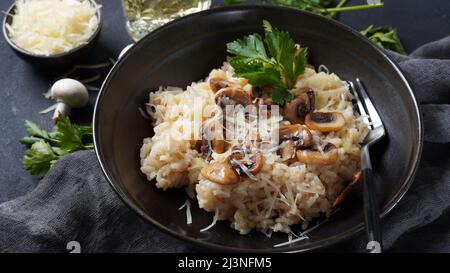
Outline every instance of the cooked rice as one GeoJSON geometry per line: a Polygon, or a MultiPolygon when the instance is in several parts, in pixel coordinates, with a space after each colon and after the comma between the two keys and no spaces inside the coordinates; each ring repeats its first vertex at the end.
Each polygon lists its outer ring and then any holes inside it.
{"type": "MultiPolygon", "coordinates": [[[[344,182],[350,180],[360,167],[360,143],[369,131],[360,118],[354,113],[351,101],[352,97],[347,84],[336,75],[323,72],[317,73],[312,69],[307,68],[305,73],[298,80],[292,93],[302,87],[309,87],[315,89],[316,99],[315,109],[322,112],[333,111],[341,112],[345,116],[346,126],[337,132],[323,133],[311,129],[315,143],[323,147],[328,142],[333,144],[338,148],[339,158],[337,162],[331,165],[318,165],[295,162],[287,166],[275,152],[264,153],[264,166],[256,176],[257,181],[243,177],[238,184],[224,185],[215,183],[203,178],[199,171],[209,163],[193,148],[192,141],[187,140],[193,133],[182,129],[182,125],[193,121],[195,112],[200,113],[207,107],[215,107],[214,93],[208,83],[209,78],[220,76],[248,92],[252,89],[245,79],[233,77],[233,68],[225,62],[222,68],[213,70],[205,81],[193,83],[184,90],[177,88],[166,88],[150,93],[147,109],[153,121],[155,136],[144,139],[141,151],[141,170],[150,181],[155,181],[158,188],[165,190],[172,188],[185,188],[190,198],[197,197],[199,207],[209,212],[217,213],[217,220],[230,220],[232,228],[245,235],[254,228],[265,233],[275,231],[289,233],[291,225],[302,224],[305,228],[310,220],[322,214],[330,214],[333,202],[344,187],[344,182]],[[180,135],[173,136],[174,130],[180,135]],[[194,108],[194,97],[196,101],[194,108]]],[[[219,154],[212,152],[213,161],[223,161],[230,153],[219,154]]],[[[211,113],[207,118],[216,114],[211,113]]]]}

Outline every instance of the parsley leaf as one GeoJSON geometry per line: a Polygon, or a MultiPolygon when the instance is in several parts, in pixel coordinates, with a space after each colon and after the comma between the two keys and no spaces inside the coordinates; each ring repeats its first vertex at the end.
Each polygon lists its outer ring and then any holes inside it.
{"type": "MultiPolygon", "coordinates": [[[[296,81],[298,76],[304,72],[304,68],[306,64],[306,60],[304,59],[297,60],[298,55],[296,57],[297,50],[296,45],[294,41],[287,32],[278,30],[273,28],[268,21],[263,21],[263,25],[265,30],[265,41],[268,47],[269,51],[276,61],[282,73],[285,78],[286,82],[288,88],[292,88],[296,81]],[[300,71],[302,73],[295,73],[300,71]],[[298,68],[294,67],[298,65],[298,68]]],[[[301,53],[306,50],[301,49],[301,53]]]]}
{"type": "Polygon", "coordinates": [[[333,5],[333,0],[274,0],[269,2],[275,5],[286,6],[296,8],[298,9],[310,11],[321,15],[328,16],[329,14],[326,10],[326,8],[331,7],[332,3],[333,5]]]}
{"type": "Polygon", "coordinates": [[[404,48],[398,36],[397,32],[394,28],[387,26],[383,26],[375,27],[371,24],[369,27],[361,31],[361,35],[362,34],[376,44],[382,48],[397,52],[402,54],[406,54],[404,48]]]}
{"type": "Polygon", "coordinates": [[[68,117],[63,115],[56,124],[54,128],[54,132],[51,134],[58,143],[60,148],[68,152],[69,153],[83,148],[83,144],[79,132],[76,127],[72,125],[68,117]]]}
{"type": "Polygon", "coordinates": [[[30,137],[35,137],[49,140],[50,138],[50,137],[46,131],[36,124],[28,120],[26,120],[25,123],[26,128],[28,133],[30,137]]]}
{"type": "Polygon", "coordinates": [[[244,3],[247,0],[224,0],[223,3],[224,1],[224,5],[235,5],[244,3]]]}
{"type": "Polygon", "coordinates": [[[237,56],[241,58],[249,59],[255,61],[266,62],[270,62],[270,58],[267,55],[262,38],[259,34],[253,34],[247,36],[242,39],[238,39],[234,41],[227,44],[227,50],[228,52],[237,56]]]}
{"type": "Polygon", "coordinates": [[[89,126],[84,126],[73,124],[71,123],[69,118],[65,116],[61,116],[58,120],[52,132],[49,133],[31,121],[25,121],[25,125],[29,136],[23,138],[19,141],[28,147],[29,147],[24,156],[22,161],[23,167],[33,175],[44,175],[55,162],[62,156],[78,150],[85,150],[93,148],[92,137],[92,128],[89,126]]]}
{"type": "Polygon", "coordinates": [[[282,82],[280,73],[274,65],[270,63],[251,62],[252,60],[235,58],[230,60],[230,64],[232,65],[235,70],[235,75],[239,77],[246,78],[252,85],[262,87],[267,85],[271,86],[275,86],[281,88],[285,87],[284,83],[282,82]]]}
{"type": "Polygon", "coordinates": [[[272,87],[271,96],[272,101],[276,103],[281,105],[282,104],[293,99],[293,94],[286,89],[284,88],[272,87]]]}
{"type": "Polygon", "coordinates": [[[348,0],[340,0],[337,4],[332,0],[268,0],[268,2],[275,5],[286,6],[312,12],[329,18],[333,18],[338,13],[348,11],[353,11],[369,9],[382,7],[385,5],[382,3],[377,3],[360,5],[350,6],[345,6],[348,0]]]}
{"type": "Polygon", "coordinates": [[[43,140],[39,140],[32,145],[31,148],[27,150],[23,158],[23,167],[27,170],[33,175],[44,175],[49,169],[54,162],[58,159],[58,155],[53,152],[52,148],[49,143],[43,140]]]}
{"type": "Polygon", "coordinates": [[[294,41],[287,32],[279,30],[271,26],[269,22],[263,20],[263,25],[265,33],[264,39],[258,34],[252,34],[236,40],[227,44],[227,52],[234,55],[228,58],[228,60],[235,71],[236,76],[248,79],[249,83],[257,87],[271,86],[271,99],[276,103],[281,104],[292,99],[293,95],[288,90],[294,86],[298,76],[304,73],[307,59],[307,49],[305,48],[298,50],[294,41]]]}

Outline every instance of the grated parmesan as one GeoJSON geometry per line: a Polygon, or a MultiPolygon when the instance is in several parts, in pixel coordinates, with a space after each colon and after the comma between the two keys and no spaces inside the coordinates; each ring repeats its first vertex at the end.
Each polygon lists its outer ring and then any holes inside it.
{"type": "Polygon", "coordinates": [[[66,52],[83,44],[93,35],[99,26],[99,18],[96,11],[101,7],[88,0],[18,0],[16,3],[16,11],[12,18],[12,24],[7,26],[10,38],[14,44],[25,50],[35,54],[48,56],[66,52]]]}

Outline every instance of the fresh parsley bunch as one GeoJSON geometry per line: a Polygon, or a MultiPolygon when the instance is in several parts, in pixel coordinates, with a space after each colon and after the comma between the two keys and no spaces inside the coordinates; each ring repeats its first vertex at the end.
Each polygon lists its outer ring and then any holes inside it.
{"type": "Polygon", "coordinates": [[[29,147],[24,156],[22,161],[23,167],[33,175],[45,175],[50,168],[60,157],[79,150],[88,150],[93,148],[92,129],[90,126],[84,126],[73,124],[67,116],[61,116],[56,123],[52,132],[48,132],[36,124],[28,120],[25,121],[25,125],[29,136],[22,138],[19,142],[29,147]]]}
{"type": "Polygon", "coordinates": [[[333,0],[273,0],[268,2],[275,5],[286,6],[299,9],[304,10],[310,11],[324,16],[331,16],[331,13],[326,10],[326,9],[331,7],[333,3],[333,0]]]}
{"type": "MultiPolygon", "coordinates": [[[[289,7],[309,11],[329,18],[333,18],[337,14],[341,12],[362,10],[383,7],[384,5],[382,2],[378,1],[369,4],[352,6],[345,6],[348,0],[341,0],[337,1],[331,0],[264,0],[266,3],[276,5],[289,7]]],[[[246,0],[224,0],[224,5],[232,5],[241,4],[246,2],[246,0]]]]}
{"type": "Polygon", "coordinates": [[[248,79],[249,83],[256,87],[271,86],[271,98],[276,104],[281,104],[292,99],[294,97],[288,90],[293,88],[298,76],[304,73],[307,60],[307,48],[298,48],[288,32],[281,31],[271,26],[269,22],[264,20],[263,25],[265,32],[264,40],[259,34],[252,34],[227,44],[227,49],[228,53],[233,54],[228,60],[235,71],[236,76],[248,79]]]}
{"type": "Polygon", "coordinates": [[[375,27],[371,24],[369,27],[361,31],[361,35],[362,34],[376,44],[382,48],[397,52],[402,54],[406,54],[404,48],[398,36],[397,31],[393,28],[389,26],[383,26],[375,27]]]}

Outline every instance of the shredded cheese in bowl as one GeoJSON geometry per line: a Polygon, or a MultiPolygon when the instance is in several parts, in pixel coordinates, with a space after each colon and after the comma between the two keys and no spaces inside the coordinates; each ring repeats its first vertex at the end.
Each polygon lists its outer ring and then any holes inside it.
{"type": "Polygon", "coordinates": [[[49,56],[67,52],[84,44],[94,35],[98,28],[100,23],[99,12],[100,6],[89,0],[17,0],[15,6],[15,11],[12,15],[12,22],[5,25],[8,31],[9,37],[14,44],[24,50],[37,55],[49,56]]]}

